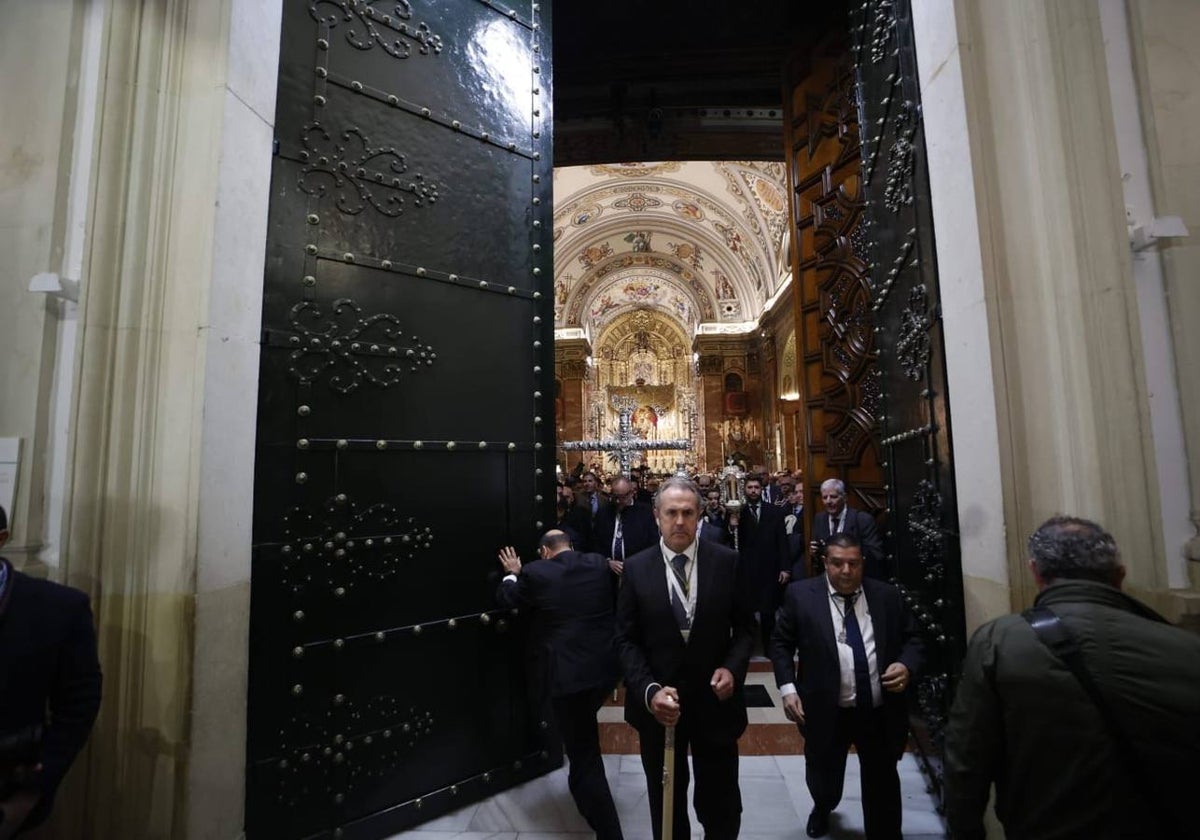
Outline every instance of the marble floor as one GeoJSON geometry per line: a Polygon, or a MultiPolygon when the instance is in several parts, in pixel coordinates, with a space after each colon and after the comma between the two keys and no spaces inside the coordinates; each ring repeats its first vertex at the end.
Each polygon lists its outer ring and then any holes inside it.
{"type": "MultiPolygon", "coordinates": [[[[565,768],[395,836],[412,840],[585,840],[593,835],[575,809],[567,788],[565,768]]],[[[741,836],[744,840],[804,840],[804,824],[813,805],[804,781],[804,760],[802,755],[749,755],[740,759],[740,778],[744,809],[741,836]]],[[[652,836],[644,777],[637,755],[605,755],[606,770],[627,840],[646,840],[652,836]]],[[[912,755],[905,755],[900,765],[904,837],[910,840],[932,840],[945,837],[943,824],[926,789],[924,780],[912,755]]],[[[864,837],[857,758],[852,755],[848,759],[844,799],[832,818],[832,839],[864,837]]],[[[694,838],[699,828],[693,813],[694,838]]]]}

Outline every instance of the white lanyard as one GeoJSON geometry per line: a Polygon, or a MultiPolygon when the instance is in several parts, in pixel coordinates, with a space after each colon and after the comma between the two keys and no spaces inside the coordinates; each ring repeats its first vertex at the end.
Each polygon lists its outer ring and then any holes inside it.
{"type": "Polygon", "coordinates": [[[688,593],[684,593],[670,561],[664,554],[664,560],[667,568],[668,584],[684,607],[689,629],[693,621],[696,605],[697,587],[693,585],[694,581],[694,572],[695,560],[691,561],[691,566],[685,565],[688,581],[688,593]]]}

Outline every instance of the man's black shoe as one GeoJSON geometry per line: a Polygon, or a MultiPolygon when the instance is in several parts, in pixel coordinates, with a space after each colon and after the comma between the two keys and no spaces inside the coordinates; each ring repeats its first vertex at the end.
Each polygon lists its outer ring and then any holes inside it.
{"type": "Polygon", "coordinates": [[[828,834],[829,830],[829,812],[817,809],[814,809],[810,814],[807,821],[806,830],[807,837],[815,838],[822,837],[828,834]]]}

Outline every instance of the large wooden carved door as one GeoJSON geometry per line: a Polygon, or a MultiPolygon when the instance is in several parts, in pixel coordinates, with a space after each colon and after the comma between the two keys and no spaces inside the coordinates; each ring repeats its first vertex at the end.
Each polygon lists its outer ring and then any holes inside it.
{"type": "Polygon", "coordinates": [[[526,699],[520,617],[494,609],[498,546],[515,544],[529,557],[539,525],[553,520],[553,411],[549,4],[495,0],[285,0],[264,302],[254,519],[246,827],[251,838],[382,837],[553,768],[559,756],[543,749],[541,723],[526,699]]]}
{"type": "Polygon", "coordinates": [[[815,506],[820,478],[843,477],[851,492],[851,502],[877,514],[884,535],[889,570],[921,626],[930,655],[913,700],[913,735],[934,792],[940,798],[942,733],[965,644],[962,579],[957,530],[950,427],[931,212],[909,0],[867,0],[850,11],[848,43],[835,40],[796,63],[787,125],[793,185],[797,332],[801,343],[798,364],[807,419],[806,458],[810,508],[815,506]]]}
{"type": "Polygon", "coordinates": [[[861,195],[859,136],[853,65],[844,41],[833,40],[798,58],[791,67],[792,93],[784,113],[792,189],[794,301],[797,330],[797,374],[803,402],[806,502],[810,526],[813,512],[820,509],[819,483],[826,478],[840,478],[846,483],[852,505],[881,517],[887,504],[876,424],[881,407],[880,381],[876,367],[868,247],[861,195]]]}

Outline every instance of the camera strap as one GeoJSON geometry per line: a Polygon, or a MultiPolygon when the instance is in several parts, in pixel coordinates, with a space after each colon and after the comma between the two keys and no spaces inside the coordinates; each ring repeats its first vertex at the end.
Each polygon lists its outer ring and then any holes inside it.
{"type": "Polygon", "coordinates": [[[1023,612],[1022,616],[1028,623],[1041,643],[1068,668],[1092,701],[1105,724],[1113,741],[1116,754],[1148,808],[1150,820],[1157,823],[1164,836],[1182,837],[1184,833],[1151,782],[1153,778],[1129,737],[1104,697],[1086,665],[1077,639],[1066,627],[1056,613],[1044,606],[1035,606],[1023,612]]]}

